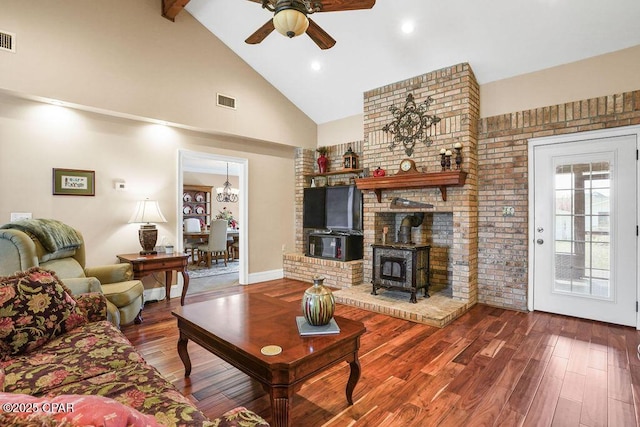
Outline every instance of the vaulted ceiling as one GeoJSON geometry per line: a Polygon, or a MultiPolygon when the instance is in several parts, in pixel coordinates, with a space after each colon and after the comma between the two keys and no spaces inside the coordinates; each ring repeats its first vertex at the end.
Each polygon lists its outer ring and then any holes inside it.
{"type": "Polygon", "coordinates": [[[163,0],[163,7],[167,18],[175,17],[183,8],[201,23],[318,124],[363,113],[363,92],[391,83],[462,62],[470,64],[480,84],[491,82],[611,52],[640,44],[640,0],[446,0],[377,0],[373,9],[312,14],[312,19],[338,42],[331,49],[322,50],[306,35],[290,39],[276,32],[271,33],[259,44],[250,45],[244,41],[271,17],[272,13],[261,7],[260,0],[163,0]]]}

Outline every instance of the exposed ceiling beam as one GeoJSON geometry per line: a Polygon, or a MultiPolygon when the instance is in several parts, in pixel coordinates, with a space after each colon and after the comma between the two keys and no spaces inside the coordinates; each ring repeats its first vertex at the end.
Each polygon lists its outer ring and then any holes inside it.
{"type": "Polygon", "coordinates": [[[180,11],[182,11],[184,7],[188,4],[190,0],[162,0],[162,16],[174,22],[176,17],[180,11]]]}

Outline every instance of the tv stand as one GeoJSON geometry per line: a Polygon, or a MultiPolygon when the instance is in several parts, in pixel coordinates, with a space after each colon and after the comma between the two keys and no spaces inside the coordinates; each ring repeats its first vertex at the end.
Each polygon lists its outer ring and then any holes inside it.
{"type": "Polygon", "coordinates": [[[308,239],[307,252],[307,256],[342,261],[347,261],[363,259],[363,236],[354,234],[330,232],[332,233],[319,232],[321,233],[310,233],[308,239]]]}

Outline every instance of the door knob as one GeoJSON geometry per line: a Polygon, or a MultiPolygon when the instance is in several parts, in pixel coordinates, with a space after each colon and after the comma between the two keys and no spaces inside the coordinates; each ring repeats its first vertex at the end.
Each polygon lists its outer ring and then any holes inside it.
{"type": "Polygon", "coordinates": [[[538,239],[537,238],[536,243],[540,245],[544,243],[543,239],[538,239]]]}

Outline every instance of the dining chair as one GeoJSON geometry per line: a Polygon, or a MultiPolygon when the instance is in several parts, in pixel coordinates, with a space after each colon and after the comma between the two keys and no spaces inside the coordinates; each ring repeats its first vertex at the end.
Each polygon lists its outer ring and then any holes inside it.
{"type": "Polygon", "coordinates": [[[227,234],[227,245],[228,259],[229,261],[233,260],[234,255],[233,254],[233,247],[234,239],[232,235],[227,234]]]}
{"type": "Polygon", "coordinates": [[[191,260],[192,264],[196,264],[197,260],[197,254],[198,246],[202,243],[201,239],[194,239],[184,238],[184,248],[185,252],[191,260]]]}
{"type": "MultiPolygon", "coordinates": [[[[192,238],[184,237],[184,250],[191,258],[192,263],[196,265],[197,259],[197,254],[198,246],[202,244],[203,242],[202,238],[192,238]]],[[[188,218],[184,220],[184,231],[188,233],[201,233],[201,224],[199,219],[193,218],[188,218]]]]}
{"type": "Polygon", "coordinates": [[[239,258],[239,244],[238,237],[236,236],[229,236],[227,240],[227,249],[228,251],[229,261],[234,261],[239,258]]]}
{"type": "Polygon", "coordinates": [[[211,267],[211,263],[212,257],[215,257],[217,265],[219,255],[222,255],[226,267],[227,265],[228,252],[227,249],[227,221],[222,219],[220,220],[211,221],[209,238],[207,244],[198,246],[199,253],[205,255],[200,257],[200,260],[206,260],[207,267],[211,267]]]}

